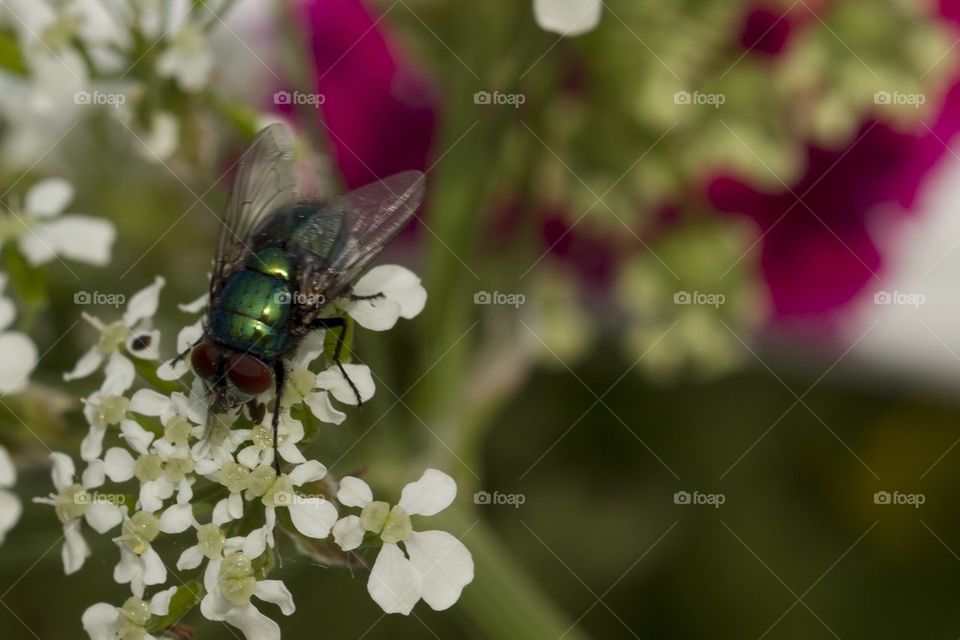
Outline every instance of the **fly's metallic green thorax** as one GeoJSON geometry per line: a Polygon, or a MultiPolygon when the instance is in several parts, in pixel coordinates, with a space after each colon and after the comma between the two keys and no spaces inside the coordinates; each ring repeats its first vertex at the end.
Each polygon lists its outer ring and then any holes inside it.
{"type": "Polygon", "coordinates": [[[347,244],[347,235],[342,213],[331,209],[325,204],[305,202],[292,205],[278,212],[273,219],[257,235],[258,246],[281,245],[285,247],[287,256],[295,256],[301,261],[309,264],[315,268],[323,268],[334,262],[342,253],[347,244]]]}
{"type": "Polygon", "coordinates": [[[234,348],[267,358],[275,357],[285,352],[289,347],[291,338],[286,329],[289,318],[293,291],[290,280],[291,264],[284,251],[277,247],[267,247],[250,256],[245,267],[232,274],[226,282],[210,315],[210,332],[219,341],[234,348]]]}
{"type": "Polygon", "coordinates": [[[272,276],[285,281],[290,281],[291,267],[290,261],[283,249],[276,247],[268,247],[250,256],[247,261],[246,268],[256,271],[265,275],[272,276]]]}

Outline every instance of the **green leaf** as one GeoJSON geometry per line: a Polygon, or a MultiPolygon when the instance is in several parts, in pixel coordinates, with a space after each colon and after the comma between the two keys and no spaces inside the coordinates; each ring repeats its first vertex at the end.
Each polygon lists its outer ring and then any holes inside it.
{"type": "Polygon", "coordinates": [[[0,68],[21,75],[27,75],[27,70],[24,59],[18,45],[15,33],[11,31],[0,32],[0,68]]]}
{"type": "Polygon", "coordinates": [[[8,245],[3,252],[3,262],[22,304],[21,318],[20,320],[21,328],[28,328],[35,313],[45,308],[48,304],[49,294],[48,286],[46,277],[42,270],[29,264],[20,251],[14,245],[8,245]]]}

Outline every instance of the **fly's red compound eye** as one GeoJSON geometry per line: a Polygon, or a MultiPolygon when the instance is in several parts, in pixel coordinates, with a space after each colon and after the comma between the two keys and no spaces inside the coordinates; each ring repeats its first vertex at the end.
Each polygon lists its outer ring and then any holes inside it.
{"type": "Polygon", "coordinates": [[[203,342],[195,346],[191,354],[191,363],[194,371],[197,375],[206,380],[213,380],[217,375],[217,364],[220,357],[220,348],[216,345],[210,342],[203,342]]]}
{"type": "Polygon", "coordinates": [[[265,364],[254,356],[243,354],[234,354],[229,357],[227,364],[227,376],[232,384],[240,391],[246,394],[257,395],[267,391],[273,383],[273,374],[265,364]]]}

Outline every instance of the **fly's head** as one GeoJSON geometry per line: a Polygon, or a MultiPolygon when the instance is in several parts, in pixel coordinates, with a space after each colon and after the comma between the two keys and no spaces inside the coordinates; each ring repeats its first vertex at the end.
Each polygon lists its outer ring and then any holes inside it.
{"type": "Polygon", "coordinates": [[[191,354],[191,362],[194,372],[205,381],[210,397],[210,408],[215,412],[231,410],[249,401],[270,389],[274,382],[274,376],[269,366],[257,357],[247,353],[228,348],[208,340],[204,340],[196,345],[191,354]]]}

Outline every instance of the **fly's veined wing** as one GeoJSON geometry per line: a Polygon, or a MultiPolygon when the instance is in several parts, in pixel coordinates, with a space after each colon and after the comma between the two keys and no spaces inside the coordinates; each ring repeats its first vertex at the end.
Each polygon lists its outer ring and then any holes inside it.
{"type": "Polygon", "coordinates": [[[343,217],[346,234],[346,245],[330,264],[321,278],[310,278],[310,287],[318,293],[323,293],[329,299],[343,293],[368,265],[396,235],[416,212],[425,197],[426,176],[421,171],[405,171],[359,188],[331,202],[329,208],[343,217]]]}
{"type": "Polygon", "coordinates": [[[251,249],[250,237],[253,231],[267,216],[281,207],[297,200],[298,192],[293,160],[293,142],[289,129],[283,123],[274,123],[261,130],[239,160],[230,190],[217,245],[210,293],[213,298],[228,275],[243,263],[251,249]]]}

